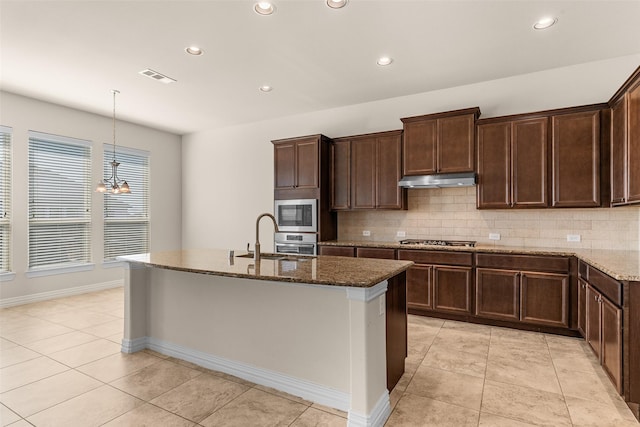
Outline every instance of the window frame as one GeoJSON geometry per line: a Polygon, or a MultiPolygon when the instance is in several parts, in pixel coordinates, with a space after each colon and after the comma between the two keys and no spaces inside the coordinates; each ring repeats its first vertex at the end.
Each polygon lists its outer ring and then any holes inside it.
{"type": "Polygon", "coordinates": [[[93,266],[92,259],[92,171],[92,141],[34,131],[29,130],[28,135],[28,195],[28,263],[27,278],[49,275],[91,270],[93,266]],[[56,188],[61,191],[63,183],[70,186],[66,197],[57,197],[62,191],[55,192],[56,188]],[[65,249],[71,259],[76,256],[82,259],[63,261],[65,249]],[[51,175],[50,180],[42,176],[47,173],[51,175]],[[41,172],[36,167],[36,162],[40,162],[41,172]],[[59,162],[65,163],[65,167],[61,168],[59,162]],[[66,211],[73,212],[68,217],[66,211]],[[76,197],[81,197],[79,203],[76,197]]]}
{"type": "MultiPolygon", "coordinates": [[[[117,261],[118,256],[132,255],[141,251],[123,252],[124,248],[109,246],[115,235],[124,231],[116,229],[120,225],[125,232],[128,225],[134,229],[129,232],[138,232],[142,236],[141,240],[132,241],[130,234],[128,240],[124,242],[126,247],[142,247],[144,252],[149,252],[150,244],[150,183],[151,155],[149,151],[120,146],[116,146],[116,159],[120,164],[118,171],[119,178],[127,181],[131,189],[131,194],[112,194],[108,192],[103,194],[103,267],[117,267],[123,265],[122,261],[117,261]],[[132,199],[133,205],[128,207],[140,209],[142,215],[118,215],[118,209],[112,206],[115,200],[127,202],[127,199],[132,199]],[[135,224],[144,224],[140,229],[136,229],[135,224]],[[132,171],[131,164],[136,164],[132,171]]],[[[113,158],[113,145],[104,143],[103,160],[103,174],[107,176],[111,175],[111,162],[113,158]]]]}
{"type": "Polygon", "coordinates": [[[12,152],[13,128],[8,126],[0,125],[0,174],[2,174],[0,182],[0,199],[3,203],[0,212],[0,252],[0,281],[5,281],[12,280],[15,276],[12,270],[12,212],[12,152]]]}

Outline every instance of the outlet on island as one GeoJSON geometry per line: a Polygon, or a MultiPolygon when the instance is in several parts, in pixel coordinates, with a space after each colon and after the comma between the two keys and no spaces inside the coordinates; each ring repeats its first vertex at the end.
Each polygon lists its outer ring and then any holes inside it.
{"type": "Polygon", "coordinates": [[[396,236],[399,237],[406,237],[406,232],[404,231],[397,231],[396,236]]]}
{"type": "Polygon", "coordinates": [[[363,230],[362,233],[363,236],[371,236],[371,232],[368,230],[363,230]]]}
{"type": "Polygon", "coordinates": [[[499,240],[501,239],[501,235],[498,233],[490,233],[489,235],[489,239],[492,240],[499,240]]]}
{"type": "Polygon", "coordinates": [[[567,237],[567,241],[570,242],[581,242],[581,235],[577,234],[568,234],[567,237]]]}

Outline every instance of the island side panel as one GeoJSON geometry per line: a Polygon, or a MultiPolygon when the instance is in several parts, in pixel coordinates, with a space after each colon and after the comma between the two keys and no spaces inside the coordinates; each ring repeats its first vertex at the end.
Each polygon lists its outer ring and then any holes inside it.
{"type": "Polygon", "coordinates": [[[125,266],[124,283],[124,327],[121,351],[127,353],[132,353],[146,348],[147,334],[147,320],[148,312],[147,308],[148,294],[147,295],[151,269],[139,263],[126,262],[125,266]]]}
{"type": "Polygon", "coordinates": [[[386,294],[388,282],[384,281],[371,288],[351,288],[347,289],[350,316],[349,331],[350,329],[351,401],[348,416],[348,426],[382,426],[391,412],[389,394],[387,386],[386,327],[386,294]]]}
{"type": "Polygon", "coordinates": [[[174,271],[154,268],[151,272],[151,281],[148,290],[149,307],[148,330],[152,343],[165,343],[274,372],[325,386],[349,394],[349,306],[344,289],[339,287],[253,280],[174,271]]]}

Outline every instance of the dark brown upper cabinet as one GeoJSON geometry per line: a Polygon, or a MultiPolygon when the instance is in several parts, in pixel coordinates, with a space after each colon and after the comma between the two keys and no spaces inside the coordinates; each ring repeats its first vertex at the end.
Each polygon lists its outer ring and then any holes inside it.
{"type": "Polygon", "coordinates": [[[272,141],[274,148],[274,199],[319,199],[321,204],[328,209],[330,202],[330,160],[331,140],[323,135],[313,135],[309,136],[297,137],[272,141]]]}
{"type": "Polygon", "coordinates": [[[609,101],[611,108],[611,144],[610,148],[611,164],[611,206],[617,206],[640,203],[640,66],[609,101]]]}
{"type": "Polygon", "coordinates": [[[606,126],[608,115],[600,112],[608,107],[606,103],[593,105],[477,120],[478,167],[477,208],[484,209],[565,207],[599,207],[605,193],[601,190],[608,185],[604,180],[609,166],[601,166],[601,160],[608,160],[608,153],[603,154],[608,146],[608,137],[601,135],[601,128],[606,126]],[[605,124],[601,127],[601,118],[605,124]]]}
{"type": "Polygon", "coordinates": [[[274,163],[275,174],[274,189],[315,188],[319,188],[319,173],[320,161],[319,145],[320,136],[311,136],[302,138],[274,141],[274,163]]]}
{"type": "Polygon", "coordinates": [[[406,190],[398,186],[398,182],[401,178],[402,130],[377,133],[335,139],[332,145],[331,166],[332,198],[331,209],[336,210],[385,209],[406,209],[406,190]]]}
{"type": "Polygon", "coordinates": [[[493,119],[479,120],[477,128],[478,152],[478,166],[477,207],[481,209],[525,208],[548,207],[548,117],[537,118],[513,120],[493,119]]]}
{"type": "Polygon", "coordinates": [[[341,140],[335,140],[331,146],[331,208],[335,210],[348,210],[351,206],[351,142],[348,138],[341,140]]]}
{"type": "Polygon", "coordinates": [[[601,207],[600,184],[600,111],[604,105],[597,105],[592,108],[587,107],[587,111],[552,115],[551,119],[552,133],[552,207],[601,207]]]}
{"type": "Polygon", "coordinates": [[[475,120],[481,115],[478,107],[406,118],[402,118],[404,131],[403,142],[403,176],[444,173],[473,172],[475,153],[474,149],[475,133],[475,120]]]}

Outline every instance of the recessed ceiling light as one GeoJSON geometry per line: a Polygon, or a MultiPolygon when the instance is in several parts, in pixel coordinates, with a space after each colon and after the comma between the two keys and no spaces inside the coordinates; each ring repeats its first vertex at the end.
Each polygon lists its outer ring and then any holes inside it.
{"type": "Polygon", "coordinates": [[[327,4],[330,8],[337,9],[341,8],[345,6],[346,6],[348,0],[327,0],[327,4]]]}
{"type": "Polygon", "coordinates": [[[378,57],[377,64],[381,66],[386,66],[392,63],[393,61],[394,60],[390,57],[386,56],[383,56],[379,58],[378,57]]]}
{"type": "Polygon", "coordinates": [[[546,17],[537,21],[533,26],[534,29],[545,29],[550,27],[557,23],[558,19],[554,17],[546,17]]]}
{"type": "Polygon", "coordinates": [[[185,50],[188,54],[196,56],[199,56],[203,54],[203,50],[200,48],[196,46],[190,46],[186,48],[185,49],[185,50]]]}
{"type": "Polygon", "coordinates": [[[269,92],[273,90],[273,87],[268,85],[262,85],[264,86],[260,86],[259,90],[263,92],[269,92]]]}
{"type": "Polygon", "coordinates": [[[270,15],[274,13],[275,11],[275,7],[272,3],[263,1],[264,2],[259,2],[254,5],[254,11],[259,14],[262,15],[270,15]]]}

